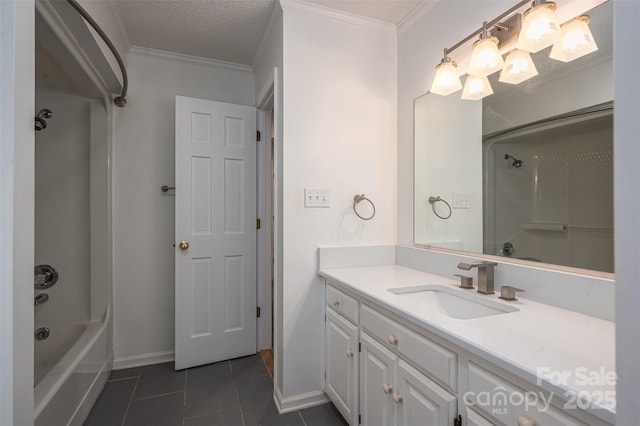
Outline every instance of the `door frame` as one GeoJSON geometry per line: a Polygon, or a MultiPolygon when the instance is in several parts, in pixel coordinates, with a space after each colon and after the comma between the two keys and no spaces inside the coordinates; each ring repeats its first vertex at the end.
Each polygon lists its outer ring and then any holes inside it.
{"type": "Polygon", "coordinates": [[[275,116],[274,87],[272,82],[269,88],[258,103],[257,110],[257,129],[261,135],[261,140],[258,144],[257,149],[257,217],[261,219],[261,228],[258,232],[257,239],[257,305],[261,310],[261,315],[257,320],[257,344],[258,350],[273,349],[273,337],[272,333],[273,309],[272,278],[275,282],[274,271],[275,257],[273,233],[273,222],[270,217],[272,214],[275,218],[275,211],[272,195],[274,191],[274,177],[276,164],[270,135],[275,134],[275,121],[271,119],[273,112],[275,116]]]}

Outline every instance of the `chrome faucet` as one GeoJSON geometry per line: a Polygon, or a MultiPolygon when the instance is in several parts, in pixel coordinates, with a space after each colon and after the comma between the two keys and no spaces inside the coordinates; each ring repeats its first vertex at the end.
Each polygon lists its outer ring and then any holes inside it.
{"type": "Polygon", "coordinates": [[[471,264],[462,262],[457,265],[458,269],[466,270],[470,270],[477,267],[478,271],[477,288],[478,286],[477,292],[484,294],[494,294],[494,267],[498,265],[497,263],[493,262],[484,262],[476,264],[471,264]]]}

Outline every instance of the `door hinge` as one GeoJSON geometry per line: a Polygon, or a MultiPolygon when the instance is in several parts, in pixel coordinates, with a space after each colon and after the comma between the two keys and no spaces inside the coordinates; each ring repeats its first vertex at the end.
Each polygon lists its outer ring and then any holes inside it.
{"type": "Polygon", "coordinates": [[[256,141],[259,142],[261,141],[261,133],[262,132],[258,131],[256,133],[256,141]]]}
{"type": "Polygon", "coordinates": [[[361,424],[361,416],[359,413],[358,418],[358,424],[361,424]]]}
{"type": "Polygon", "coordinates": [[[258,305],[258,307],[256,307],[256,316],[258,319],[261,315],[261,309],[258,305]]]}
{"type": "Polygon", "coordinates": [[[454,418],[454,422],[453,425],[456,426],[462,426],[462,420],[461,415],[458,415],[458,416],[454,418]]]}
{"type": "Polygon", "coordinates": [[[258,218],[256,224],[256,229],[259,229],[257,230],[261,229],[261,219],[258,218]]]}
{"type": "Polygon", "coordinates": [[[358,343],[359,351],[360,352],[361,352],[362,346],[361,347],[361,342],[358,343]]]}

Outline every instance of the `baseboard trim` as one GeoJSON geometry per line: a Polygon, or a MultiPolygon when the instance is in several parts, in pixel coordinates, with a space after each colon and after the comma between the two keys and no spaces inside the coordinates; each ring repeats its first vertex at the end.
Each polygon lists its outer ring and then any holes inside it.
{"type": "Polygon", "coordinates": [[[323,391],[319,390],[296,395],[284,398],[282,394],[278,388],[275,388],[274,393],[274,400],[279,413],[282,414],[290,412],[323,404],[329,402],[329,399],[323,391]]]}
{"type": "Polygon", "coordinates": [[[162,363],[167,362],[175,361],[175,355],[174,351],[163,351],[161,352],[150,353],[119,358],[115,359],[113,365],[114,370],[137,367],[162,363]]]}

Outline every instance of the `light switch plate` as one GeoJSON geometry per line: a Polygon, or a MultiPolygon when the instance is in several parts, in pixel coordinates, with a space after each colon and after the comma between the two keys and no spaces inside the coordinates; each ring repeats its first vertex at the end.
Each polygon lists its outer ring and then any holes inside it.
{"type": "Polygon", "coordinates": [[[472,195],[464,193],[452,193],[452,209],[470,209],[471,199],[472,195]]]}
{"type": "Polygon", "coordinates": [[[326,208],[330,207],[330,191],[326,189],[314,189],[304,188],[304,204],[305,208],[326,208]]]}

